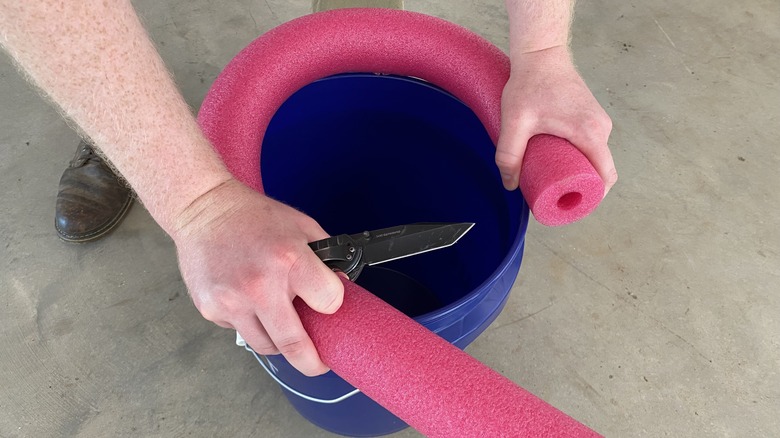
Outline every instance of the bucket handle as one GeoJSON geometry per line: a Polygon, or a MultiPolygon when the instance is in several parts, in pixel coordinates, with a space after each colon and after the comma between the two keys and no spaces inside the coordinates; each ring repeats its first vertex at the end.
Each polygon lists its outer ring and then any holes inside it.
{"type": "Polygon", "coordinates": [[[324,404],[335,404],[355,395],[360,392],[359,388],[352,391],[339,397],[332,399],[321,399],[304,394],[294,389],[285,383],[276,375],[275,368],[271,362],[264,356],[258,354],[246,344],[244,348],[253,354],[262,367],[269,375],[269,376],[285,389],[299,397],[309,401],[324,404]]]}

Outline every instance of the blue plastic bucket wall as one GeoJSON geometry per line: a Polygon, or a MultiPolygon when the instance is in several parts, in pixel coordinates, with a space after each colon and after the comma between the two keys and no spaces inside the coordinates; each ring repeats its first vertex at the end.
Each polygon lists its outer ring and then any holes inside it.
{"type": "MultiPolygon", "coordinates": [[[[310,84],[288,99],[271,121],[262,146],[261,169],[265,193],[312,216],[330,234],[352,233],[415,222],[476,222],[475,227],[454,246],[365,269],[357,282],[458,347],[463,349],[488,327],[504,307],[520,266],[529,211],[519,191],[505,192],[494,159],[495,149],[480,121],[468,107],[445,91],[420,80],[403,77],[368,74],[350,74],[330,77],[310,84]]],[[[329,431],[348,436],[378,436],[401,430],[407,425],[361,393],[343,398],[355,389],[332,372],[311,379],[299,373],[281,356],[269,356],[267,367],[285,387],[283,391],[297,411],[313,423],[329,431]]]]}

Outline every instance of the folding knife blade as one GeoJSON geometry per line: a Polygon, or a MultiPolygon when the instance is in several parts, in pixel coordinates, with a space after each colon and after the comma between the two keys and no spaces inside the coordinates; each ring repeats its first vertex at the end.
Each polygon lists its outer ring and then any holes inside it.
{"type": "Polygon", "coordinates": [[[374,265],[447,247],[453,245],[473,227],[475,223],[418,223],[393,227],[357,234],[350,236],[363,249],[362,262],[367,265],[374,265]]]}

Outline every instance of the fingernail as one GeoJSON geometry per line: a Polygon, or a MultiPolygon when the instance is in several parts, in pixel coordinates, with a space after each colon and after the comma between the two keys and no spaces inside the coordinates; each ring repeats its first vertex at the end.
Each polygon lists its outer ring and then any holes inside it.
{"type": "Polygon", "coordinates": [[[508,190],[514,190],[517,184],[514,179],[512,175],[508,174],[502,174],[502,180],[504,187],[508,190]]]}

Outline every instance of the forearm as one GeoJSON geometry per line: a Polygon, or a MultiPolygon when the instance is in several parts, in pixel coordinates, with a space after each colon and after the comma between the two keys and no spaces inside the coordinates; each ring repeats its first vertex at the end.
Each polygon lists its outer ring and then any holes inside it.
{"type": "Polygon", "coordinates": [[[525,54],[555,47],[567,47],[575,0],[506,0],[506,6],[509,19],[510,51],[510,58],[513,60],[525,54]]]}
{"type": "Polygon", "coordinates": [[[202,194],[231,177],[201,132],[128,0],[34,1],[0,0],[0,42],[34,81],[100,148],[129,182],[157,222],[169,233],[176,230],[178,217],[185,208],[202,194]]]}

